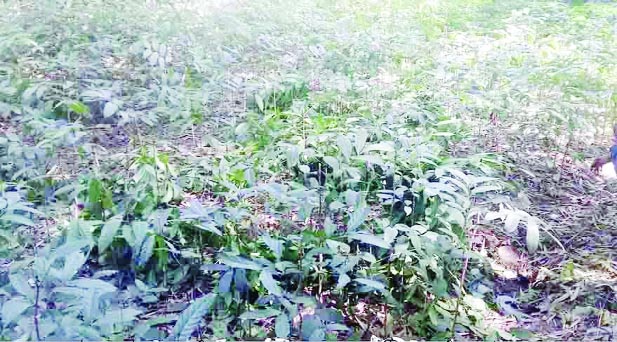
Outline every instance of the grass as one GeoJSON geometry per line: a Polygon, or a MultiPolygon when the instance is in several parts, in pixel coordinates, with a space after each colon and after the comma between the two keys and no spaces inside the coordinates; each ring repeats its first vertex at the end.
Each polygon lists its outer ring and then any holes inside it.
{"type": "Polygon", "coordinates": [[[512,339],[516,337],[560,338],[606,336],[615,324],[614,263],[609,263],[614,216],[610,183],[599,183],[585,172],[590,159],[604,154],[615,117],[615,4],[550,1],[388,1],[384,2],[272,1],[65,1],[29,0],[0,3],[0,128],[2,208],[0,219],[0,253],[7,266],[0,269],[1,339],[185,339],[189,337],[243,339],[367,339],[371,337],[512,339]]]}

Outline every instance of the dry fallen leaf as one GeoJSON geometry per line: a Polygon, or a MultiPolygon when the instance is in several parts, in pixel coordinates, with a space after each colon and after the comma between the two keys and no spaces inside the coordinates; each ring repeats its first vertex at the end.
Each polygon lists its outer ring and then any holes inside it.
{"type": "Polygon", "coordinates": [[[504,266],[509,267],[515,267],[519,264],[521,257],[518,251],[514,247],[510,246],[502,246],[497,249],[497,255],[500,261],[504,266]]]}

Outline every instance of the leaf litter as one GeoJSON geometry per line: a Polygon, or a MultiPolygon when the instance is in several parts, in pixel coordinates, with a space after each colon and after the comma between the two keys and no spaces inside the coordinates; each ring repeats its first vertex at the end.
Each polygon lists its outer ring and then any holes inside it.
{"type": "MultiPolygon", "coordinates": [[[[605,339],[614,336],[616,323],[617,263],[614,252],[617,245],[617,193],[614,179],[595,176],[589,171],[589,165],[575,161],[561,153],[539,146],[536,141],[508,137],[504,138],[496,132],[481,137],[499,145],[498,141],[508,139],[519,145],[516,152],[503,148],[505,155],[510,157],[516,168],[510,176],[523,184],[524,201],[521,206],[530,214],[548,223],[551,231],[561,245],[549,240],[542,241],[542,247],[536,252],[529,255],[512,246],[511,242],[525,245],[521,235],[513,240],[488,228],[478,231],[470,237],[474,248],[490,258],[493,270],[496,274],[495,289],[497,299],[511,298],[518,320],[517,328],[534,332],[538,338],[561,339],[605,339]],[[554,167],[547,167],[546,160],[552,160],[554,167]],[[521,317],[516,312],[526,313],[521,317]]],[[[583,151],[586,145],[581,143],[578,148],[583,151]]]]}

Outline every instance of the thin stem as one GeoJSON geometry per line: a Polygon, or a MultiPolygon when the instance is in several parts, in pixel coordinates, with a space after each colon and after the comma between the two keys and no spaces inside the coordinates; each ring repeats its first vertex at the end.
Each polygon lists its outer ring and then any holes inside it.
{"type": "MultiPolygon", "coordinates": [[[[318,190],[319,198],[319,207],[318,216],[321,217],[322,215],[322,192],[323,190],[321,186],[322,169],[322,165],[323,164],[319,163],[318,178],[319,185],[320,185],[318,190]]],[[[324,180],[324,186],[326,185],[326,181],[325,176],[323,176],[324,180]]]]}
{"type": "MultiPolygon", "coordinates": [[[[459,313],[459,309],[461,300],[461,297],[463,293],[466,276],[466,271],[468,267],[469,259],[469,255],[466,255],[462,271],[459,285],[460,287],[460,294],[458,299],[457,300],[454,316],[451,327],[452,334],[451,337],[454,338],[455,332],[455,328],[459,313]]],[[[478,229],[474,230],[474,231],[472,236],[476,234],[477,230],[478,229]]]]}
{"type": "Polygon", "coordinates": [[[323,302],[323,290],[322,292],[323,284],[323,279],[324,277],[322,272],[323,270],[321,269],[323,262],[323,254],[319,254],[319,258],[320,266],[318,290],[319,296],[319,300],[322,304],[323,302]]]}
{"type": "Polygon", "coordinates": [[[559,175],[561,178],[562,171],[564,166],[566,155],[567,154],[569,153],[569,149],[571,141],[571,135],[566,145],[566,148],[563,154],[562,155],[562,159],[561,166],[559,171],[559,175]]]}
{"type": "Polygon", "coordinates": [[[154,142],[153,141],[154,150],[153,148],[154,163],[153,168],[154,166],[155,179],[157,199],[158,201],[161,194],[161,189],[160,191],[158,176],[157,153],[156,143],[154,142]]]}
{"type": "Polygon", "coordinates": [[[198,147],[197,144],[195,132],[195,127],[194,123],[191,123],[192,140],[193,140],[194,147],[198,147]]]}
{"type": "Polygon", "coordinates": [[[39,309],[40,287],[40,282],[38,276],[35,276],[35,281],[36,293],[34,309],[34,316],[33,320],[34,322],[35,330],[37,341],[41,340],[40,336],[39,323],[38,315],[39,317],[39,309]]]}
{"type": "MultiPolygon", "coordinates": [[[[36,292],[35,297],[34,314],[33,321],[35,328],[35,330],[37,341],[41,340],[40,336],[39,321],[38,316],[39,318],[39,312],[40,290],[40,282],[39,278],[37,274],[35,274],[35,284],[36,292]]],[[[32,235],[34,238],[33,251],[36,259],[38,257],[38,248],[37,235],[33,230],[32,235]]]]}

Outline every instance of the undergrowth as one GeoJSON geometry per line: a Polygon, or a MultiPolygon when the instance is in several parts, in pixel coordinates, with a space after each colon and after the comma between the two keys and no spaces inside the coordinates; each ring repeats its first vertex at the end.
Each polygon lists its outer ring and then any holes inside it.
{"type": "Polygon", "coordinates": [[[595,24],[602,39],[597,54],[609,56],[612,50],[606,14],[595,7],[572,8],[562,3],[513,1],[507,6],[485,1],[364,3],[299,1],[294,4],[258,1],[245,6],[232,1],[204,5],[200,2],[38,1],[1,3],[0,36],[0,175],[0,257],[7,262],[0,270],[0,339],[185,340],[192,337],[238,339],[361,340],[373,335],[443,339],[460,336],[494,339],[513,338],[506,330],[485,321],[495,309],[491,288],[492,271],[484,256],[470,248],[469,233],[488,220],[505,233],[524,236],[524,247],[531,253],[553,241],[546,224],[518,208],[514,200],[521,187],[506,177],[514,165],[502,154],[466,149],[490,114],[515,121],[520,129],[547,128],[536,133],[540,140],[566,128],[565,151],[576,134],[586,131],[598,107],[614,113],[615,100],[602,92],[613,83],[611,59],[600,59],[592,71],[582,49],[568,45],[571,34],[595,24]],[[530,46],[508,51],[509,38],[530,46]],[[560,59],[554,55],[562,44],[570,47],[560,59]],[[522,109],[532,112],[537,121],[526,122],[522,109]],[[492,48],[475,52],[478,40],[492,48]]]}

